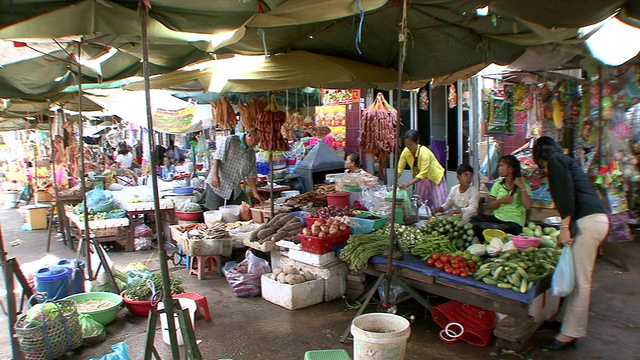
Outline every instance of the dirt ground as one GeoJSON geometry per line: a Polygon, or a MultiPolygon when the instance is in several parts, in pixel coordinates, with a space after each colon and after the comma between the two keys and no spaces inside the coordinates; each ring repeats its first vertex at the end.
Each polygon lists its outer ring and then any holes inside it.
{"type": "MultiPolygon", "coordinates": [[[[353,342],[351,335],[344,344],[339,341],[342,333],[349,327],[356,310],[349,310],[342,299],[290,312],[261,298],[239,298],[234,296],[224,278],[210,274],[200,282],[195,275],[188,275],[184,267],[170,267],[171,272],[184,278],[186,291],[197,291],[207,297],[212,317],[210,322],[198,317],[195,324],[196,337],[201,340],[199,347],[204,359],[265,360],[302,360],[306,351],[318,349],[344,349],[353,355],[353,342]]],[[[557,353],[541,350],[541,345],[553,338],[555,332],[541,328],[534,335],[528,349],[519,353],[504,352],[496,346],[494,337],[489,346],[479,347],[462,342],[448,345],[438,338],[439,328],[422,306],[413,300],[398,305],[398,314],[415,316],[407,346],[406,358],[419,360],[484,359],[640,359],[640,292],[637,287],[640,282],[640,269],[637,264],[640,257],[640,243],[636,234],[636,241],[621,244],[622,253],[630,268],[630,272],[623,272],[614,264],[613,247],[607,244],[596,265],[588,337],[580,340],[576,348],[557,353]]],[[[110,352],[111,344],[126,342],[132,360],[142,359],[147,337],[147,318],[131,316],[126,308],[122,308],[114,322],[106,327],[108,336],[105,342],[93,347],[79,348],[66,359],[83,359],[98,358],[110,352]]],[[[21,264],[40,259],[46,255],[47,230],[20,231],[24,221],[19,211],[1,209],[0,214],[2,233],[9,257],[17,259],[21,264]],[[20,239],[20,245],[11,246],[10,242],[20,239]]],[[[126,253],[117,247],[109,253],[116,266],[124,266],[133,261],[146,262],[152,270],[159,269],[157,250],[126,253]]],[[[6,316],[0,316],[0,359],[11,359],[11,353],[6,316]]],[[[50,254],[63,258],[75,258],[75,253],[62,243],[59,237],[53,237],[50,254]]],[[[171,359],[169,346],[164,345],[159,327],[155,332],[155,345],[163,359],[171,359]]],[[[447,300],[422,293],[433,306],[447,300]]],[[[375,306],[370,306],[366,312],[375,312],[375,306]]],[[[4,282],[2,278],[2,291],[4,294],[4,282]]]]}

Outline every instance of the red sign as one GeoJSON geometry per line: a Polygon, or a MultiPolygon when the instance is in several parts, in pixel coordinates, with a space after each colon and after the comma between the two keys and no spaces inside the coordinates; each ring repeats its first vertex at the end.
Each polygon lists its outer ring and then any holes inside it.
{"type": "Polygon", "coordinates": [[[322,95],[322,101],[323,105],[330,105],[349,104],[355,102],[359,102],[360,98],[360,89],[353,89],[349,90],[341,89],[321,89],[322,95]]]}

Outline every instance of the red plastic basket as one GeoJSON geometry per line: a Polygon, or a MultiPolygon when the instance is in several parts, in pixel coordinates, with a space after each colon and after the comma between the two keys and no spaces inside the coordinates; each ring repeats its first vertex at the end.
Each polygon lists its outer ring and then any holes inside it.
{"type": "Polygon", "coordinates": [[[305,235],[301,233],[297,235],[301,239],[302,250],[311,253],[320,255],[331,252],[333,246],[346,243],[349,237],[351,230],[350,226],[348,229],[334,236],[320,237],[305,235]]]}
{"type": "Polygon", "coordinates": [[[432,316],[435,322],[443,328],[452,322],[456,322],[460,324],[464,327],[464,331],[459,339],[471,344],[479,346],[487,346],[492,336],[495,325],[495,313],[491,311],[471,305],[469,305],[453,300],[431,308],[432,316]]]}

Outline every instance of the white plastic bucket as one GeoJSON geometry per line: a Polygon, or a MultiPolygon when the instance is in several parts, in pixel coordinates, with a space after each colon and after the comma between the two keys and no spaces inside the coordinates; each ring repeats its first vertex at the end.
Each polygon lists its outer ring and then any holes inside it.
{"type": "MultiPolygon", "coordinates": [[[[195,301],[191,299],[180,298],[176,300],[178,300],[182,309],[188,310],[191,321],[192,328],[195,330],[194,321],[195,323],[195,314],[197,310],[197,305],[195,301]]],[[[167,345],[171,345],[170,340],[168,324],[167,317],[165,313],[161,313],[160,317],[162,332],[162,336],[163,340],[167,345]]],[[[184,345],[184,341],[182,335],[179,322],[178,315],[174,313],[174,317],[176,332],[176,336],[178,345],[184,345]]],[[[159,302],[157,307],[158,311],[164,309],[164,302],[159,302]]]]}
{"type": "Polygon", "coordinates": [[[207,211],[203,213],[204,219],[205,224],[210,228],[214,226],[215,223],[223,221],[222,220],[222,214],[220,210],[214,210],[210,211],[207,211]]]}
{"type": "Polygon", "coordinates": [[[238,205],[227,205],[225,206],[220,206],[219,209],[220,213],[221,211],[222,220],[226,223],[234,222],[239,220],[240,206],[238,205]]]}
{"type": "Polygon", "coordinates": [[[16,207],[18,202],[19,192],[17,191],[8,191],[4,192],[3,197],[4,209],[12,209],[16,207]]]}
{"type": "Polygon", "coordinates": [[[405,356],[407,339],[410,337],[410,324],[408,320],[400,316],[388,313],[371,313],[358,316],[353,321],[351,327],[351,332],[354,337],[354,360],[371,360],[375,359],[394,360],[404,360],[405,356]]]}

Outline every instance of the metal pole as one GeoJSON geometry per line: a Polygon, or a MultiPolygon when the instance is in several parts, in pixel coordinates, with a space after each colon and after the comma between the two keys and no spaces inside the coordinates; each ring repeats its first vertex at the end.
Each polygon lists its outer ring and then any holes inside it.
{"type": "MultiPolygon", "coordinates": [[[[161,235],[161,216],[158,189],[158,182],[156,173],[157,151],[155,145],[153,134],[154,134],[150,97],[149,62],[149,55],[147,25],[148,10],[143,0],[140,0],[138,4],[141,20],[143,58],[142,58],[144,82],[145,99],[149,145],[151,149],[151,155],[150,159],[151,171],[152,190],[154,201],[154,213],[156,221],[156,234],[161,235]]],[[[159,240],[158,252],[163,288],[163,300],[168,321],[167,322],[171,347],[172,359],[179,360],[180,356],[177,339],[175,321],[173,321],[174,307],[171,291],[171,287],[167,262],[167,256],[163,241],[159,240]]]]}
{"type": "MultiPolygon", "coordinates": [[[[400,109],[404,61],[404,44],[406,39],[407,13],[407,0],[403,0],[403,6],[401,24],[401,29],[399,34],[398,43],[399,47],[398,56],[397,91],[396,97],[397,99],[395,106],[397,111],[397,116],[396,133],[394,139],[395,146],[394,149],[394,159],[392,168],[396,168],[398,163],[399,155],[399,149],[398,140],[400,137],[401,122],[400,113],[400,109]]],[[[397,171],[393,173],[392,207],[390,217],[390,231],[386,271],[390,275],[393,270],[393,255],[395,248],[396,235],[395,228],[395,215],[398,180],[397,171]]],[[[385,296],[384,303],[388,303],[390,280],[385,283],[385,296]]]]}

